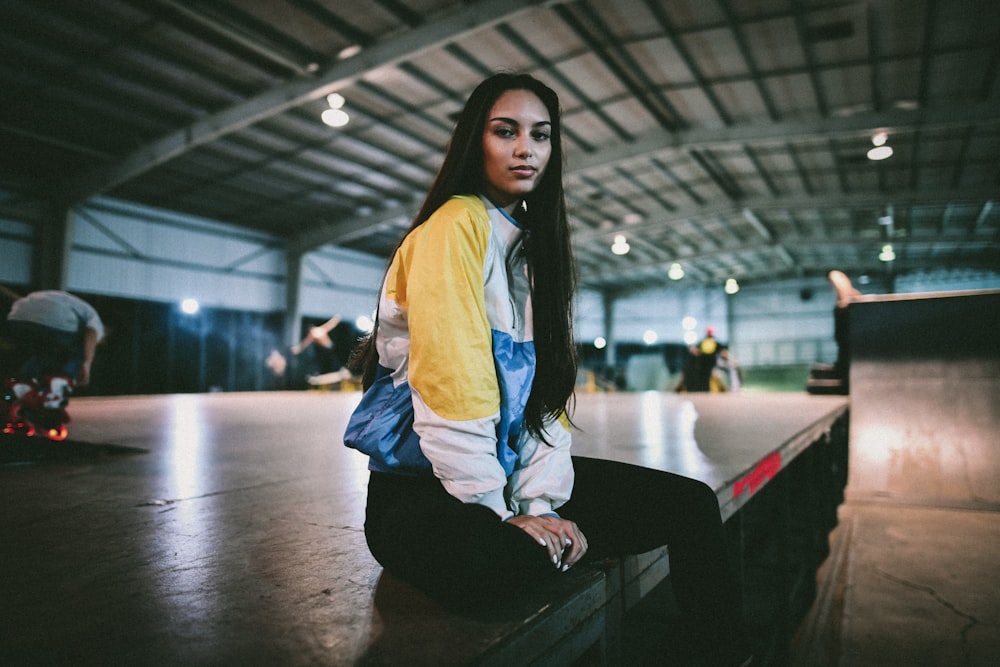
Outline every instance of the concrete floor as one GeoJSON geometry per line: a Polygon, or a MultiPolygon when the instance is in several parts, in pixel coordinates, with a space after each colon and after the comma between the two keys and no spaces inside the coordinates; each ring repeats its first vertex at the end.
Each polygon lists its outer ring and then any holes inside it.
{"type": "Polygon", "coordinates": [[[889,665],[952,666],[1000,666],[1000,361],[986,357],[926,362],[856,363],[852,366],[850,460],[846,500],[839,510],[840,524],[831,535],[831,554],[820,572],[820,592],[810,614],[800,628],[794,666],[880,667],[889,665]]]}
{"type": "MultiPolygon", "coordinates": [[[[313,391],[297,400],[312,420],[301,430],[289,430],[285,418],[257,400],[235,430],[220,437],[197,422],[204,403],[192,397],[175,397],[168,410],[142,412],[144,402],[121,399],[81,401],[70,435],[86,443],[67,459],[64,448],[43,447],[26,458],[7,450],[0,471],[0,665],[108,664],[108,647],[115,646],[127,664],[212,664],[222,654],[241,664],[328,664],[331,618],[325,601],[336,581],[337,544],[360,539],[359,525],[338,523],[324,508],[337,504],[360,515],[364,500],[352,484],[330,484],[331,470],[346,481],[365,475],[337,448],[296,445],[328,436],[343,425],[329,425],[329,399],[313,391]],[[231,589],[243,579],[225,573],[253,572],[253,586],[231,589]],[[251,627],[268,627],[268,642],[255,641],[251,627]],[[241,443],[236,449],[216,449],[211,443],[221,440],[241,443]],[[285,510],[275,517],[269,503],[279,497],[285,510]],[[219,599],[227,599],[228,611],[211,606],[219,599]]],[[[866,398],[853,394],[851,475],[839,525],[831,535],[831,553],[820,572],[818,598],[798,631],[793,654],[795,667],[956,666],[1000,665],[1000,473],[995,432],[997,407],[987,398],[975,428],[950,441],[948,454],[885,436],[884,426],[853,406],[866,398]],[[947,463],[954,458],[972,462],[959,477],[947,463]]],[[[944,402],[920,408],[943,423],[956,406],[944,402]]],[[[369,564],[354,564],[351,578],[377,576],[369,564]]],[[[996,380],[980,388],[995,399],[996,380]]],[[[227,401],[246,402],[254,399],[234,396],[227,401]]]]}
{"type": "Polygon", "coordinates": [[[1000,547],[1000,512],[918,506],[881,501],[849,500],[840,508],[841,523],[831,536],[832,551],[819,576],[820,586],[817,601],[799,629],[793,666],[881,667],[892,665],[929,667],[990,666],[1000,665],[1000,568],[996,565],[1000,547]]]}

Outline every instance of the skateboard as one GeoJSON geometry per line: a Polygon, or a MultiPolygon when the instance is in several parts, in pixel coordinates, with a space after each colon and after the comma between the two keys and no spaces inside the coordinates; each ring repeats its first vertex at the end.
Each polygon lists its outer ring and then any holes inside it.
{"type": "Polygon", "coordinates": [[[3,412],[2,433],[6,435],[18,435],[29,437],[40,435],[51,440],[58,441],[65,440],[69,434],[66,425],[71,421],[66,409],[75,384],[73,379],[65,376],[49,376],[40,382],[33,379],[27,380],[14,378],[8,379],[3,383],[2,406],[3,412]]]}

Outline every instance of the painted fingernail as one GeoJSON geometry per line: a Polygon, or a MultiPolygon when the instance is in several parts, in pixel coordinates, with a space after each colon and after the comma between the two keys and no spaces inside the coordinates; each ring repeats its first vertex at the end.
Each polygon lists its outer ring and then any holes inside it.
{"type": "Polygon", "coordinates": [[[569,537],[565,538],[565,545],[570,546],[568,545],[572,545],[572,541],[569,537]]]}
{"type": "Polygon", "coordinates": [[[557,565],[558,565],[558,558],[556,555],[552,555],[552,562],[557,565]]]}
{"type": "Polygon", "coordinates": [[[562,572],[566,572],[569,568],[570,566],[567,564],[566,564],[562,566],[561,570],[562,572]]]}

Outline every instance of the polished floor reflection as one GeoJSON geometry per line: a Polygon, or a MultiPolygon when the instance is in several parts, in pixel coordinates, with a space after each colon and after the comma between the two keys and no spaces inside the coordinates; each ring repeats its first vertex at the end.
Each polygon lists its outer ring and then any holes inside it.
{"type": "MultiPolygon", "coordinates": [[[[0,664],[186,664],[350,664],[385,627],[370,598],[381,570],[365,553],[363,533],[365,458],[339,444],[357,394],[308,392],[75,399],[69,441],[0,449],[0,570],[4,583],[0,604],[0,664]]],[[[832,583],[803,632],[799,655],[813,656],[805,664],[863,665],[881,636],[882,622],[905,628],[907,614],[929,617],[929,607],[950,618],[939,627],[961,626],[970,658],[965,664],[996,664],[979,658],[1000,656],[982,638],[999,626],[997,569],[983,561],[983,554],[1000,554],[1000,527],[995,508],[945,510],[931,517],[880,506],[875,514],[866,494],[844,506],[824,574],[832,583]],[[918,558],[948,583],[929,593],[923,580],[894,567],[918,558]],[[838,625],[836,662],[827,652],[833,627],[838,625]]],[[[651,393],[580,396],[577,414],[577,452],[671,469],[717,483],[721,501],[736,504],[749,481],[740,472],[780,443],[779,459],[817,436],[800,428],[844,407],[844,398],[805,395],[683,396],[651,393]]],[[[862,451],[854,453],[851,463],[867,479],[876,473],[862,451]]]]}

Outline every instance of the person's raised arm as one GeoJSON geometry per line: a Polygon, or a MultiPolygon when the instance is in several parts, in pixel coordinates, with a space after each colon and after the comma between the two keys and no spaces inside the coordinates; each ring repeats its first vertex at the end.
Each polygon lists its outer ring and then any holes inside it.
{"type": "Polygon", "coordinates": [[[90,383],[91,375],[91,367],[96,352],[96,348],[99,341],[98,333],[94,328],[86,327],[83,338],[83,361],[76,379],[77,386],[86,386],[90,383]]]}

